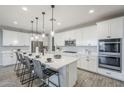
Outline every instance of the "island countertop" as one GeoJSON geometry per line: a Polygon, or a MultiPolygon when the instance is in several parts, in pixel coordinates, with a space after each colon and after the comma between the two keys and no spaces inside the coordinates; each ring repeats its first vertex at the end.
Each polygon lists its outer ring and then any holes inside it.
{"type": "Polygon", "coordinates": [[[54,56],[54,54],[45,54],[43,57],[41,54],[40,58],[36,58],[35,55],[37,54],[33,54],[33,56],[27,56],[32,59],[38,60],[42,63],[50,67],[51,68],[55,69],[56,70],[60,69],[61,68],[74,62],[78,62],[76,61],[80,58],[76,57],[67,56],[61,55],[63,56],[59,59],[55,59],[54,56]],[[47,58],[52,58],[52,62],[47,62],[47,58]]]}

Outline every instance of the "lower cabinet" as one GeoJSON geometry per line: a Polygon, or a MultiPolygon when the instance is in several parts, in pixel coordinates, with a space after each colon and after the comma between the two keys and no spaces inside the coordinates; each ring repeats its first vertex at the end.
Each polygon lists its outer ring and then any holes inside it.
{"type": "Polygon", "coordinates": [[[2,53],[2,65],[5,66],[11,65],[16,63],[16,57],[15,53],[2,53]]]}
{"type": "Polygon", "coordinates": [[[96,72],[97,72],[97,57],[93,56],[83,56],[83,58],[82,56],[78,62],[78,68],[84,69],[89,71],[96,72]]]}
{"type": "Polygon", "coordinates": [[[124,74],[123,74],[120,72],[118,72],[106,69],[102,68],[98,68],[98,73],[109,77],[112,78],[117,79],[123,81],[124,81],[124,74]]]}
{"type": "Polygon", "coordinates": [[[78,68],[79,68],[89,71],[98,73],[105,76],[119,80],[124,81],[124,73],[122,72],[113,71],[108,69],[103,68],[99,68],[98,65],[97,57],[93,56],[82,56],[78,62],[78,66],[77,64],[78,68]]]}

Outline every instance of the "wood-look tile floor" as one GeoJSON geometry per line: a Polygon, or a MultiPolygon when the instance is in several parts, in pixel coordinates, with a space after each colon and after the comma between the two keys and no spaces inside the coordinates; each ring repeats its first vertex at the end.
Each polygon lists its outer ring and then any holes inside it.
{"type": "Polygon", "coordinates": [[[78,77],[77,84],[74,86],[79,87],[124,87],[124,82],[109,78],[105,76],[99,74],[86,71],[78,69],[78,77]]]}
{"type": "MultiPolygon", "coordinates": [[[[109,78],[98,74],[82,70],[78,69],[78,76],[77,85],[76,83],[75,87],[124,87],[124,82],[109,78]]],[[[26,87],[24,86],[21,85],[19,80],[16,76],[14,71],[13,70],[14,67],[12,66],[8,66],[10,67],[1,68],[0,66],[0,87],[26,87]]]]}

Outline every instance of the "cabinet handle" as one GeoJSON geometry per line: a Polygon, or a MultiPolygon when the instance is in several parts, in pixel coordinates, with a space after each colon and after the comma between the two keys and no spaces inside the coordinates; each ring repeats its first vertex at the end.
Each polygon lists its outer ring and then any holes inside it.
{"type": "Polygon", "coordinates": [[[85,60],[89,62],[89,59],[87,59],[85,60]]]}
{"type": "Polygon", "coordinates": [[[111,75],[111,73],[107,72],[105,73],[111,75]]]}
{"type": "Polygon", "coordinates": [[[107,38],[111,38],[111,36],[107,36],[107,38]]]}

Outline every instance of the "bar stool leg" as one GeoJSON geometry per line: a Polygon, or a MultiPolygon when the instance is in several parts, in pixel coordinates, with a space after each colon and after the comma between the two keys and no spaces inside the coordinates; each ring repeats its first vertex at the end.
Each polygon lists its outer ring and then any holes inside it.
{"type": "Polygon", "coordinates": [[[48,79],[48,87],[49,85],[49,77],[48,79]]]}
{"type": "Polygon", "coordinates": [[[16,71],[18,62],[16,59],[16,65],[15,63],[14,71],[16,71]]]}
{"type": "Polygon", "coordinates": [[[60,87],[60,76],[58,72],[58,87],[60,87]]]}
{"type": "MultiPolygon", "coordinates": [[[[30,82],[31,82],[29,79],[28,86],[29,88],[30,86],[30,82]]],[[[30,79],[31,77],[31,73],[30,71],[29,78],[30,79]]]]}

